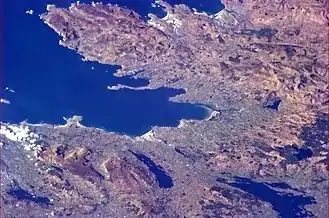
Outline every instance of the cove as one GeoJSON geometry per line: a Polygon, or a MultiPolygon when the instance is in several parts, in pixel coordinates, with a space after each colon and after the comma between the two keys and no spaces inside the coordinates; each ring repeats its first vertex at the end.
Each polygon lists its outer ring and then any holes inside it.
{"type": "Polygon", "coordinates": [[[206,0],[208,1],[202,0],[166,0],[169,4],[174,5],[182,4],[186,5],[191,8],[193,8],[198,12],[204,12],[208,14],[208,15],[212,15],[217,13],[224,9],[224,5],[222,4],[220,0],[206,0]]]}
{"type": "Polygon", "coordinates": [[[25,15],[25,10],[32,9],[36,11],[43,9],[45,4],[52,3],[60,6],[62,2],[68,3],[68,1],[44,1],[13,0],[4,2],[4,13],[2,13],[3,27],[3,75],[2,86],[14,89],[14,93],[2,90],[2,96],[10,101],[9,105],[2,105],[2,121],[11,123],[15,123],[26,120],[30,123],[39,123],[60,124],[64,123],[63,117],[69,117],[75,115],[84,116],[83,125],[97,127],[116,132],[132,135],[140,135],[147,132],[154,126],[177,126],[180,119],[193,119],[200,120],[205,118],[209,113],[204,108],[196,105],[170,102],[168,98],[184,93],[184,90],[164,88],[153,90],[137,90],[123,89],[115,91],[106,90],[108,85],[122,84],[135,87],[148,85],[148,81],[126,77],[118,78],[112,75],[119,67],[98,64],[93,62],[82,62],[80,56],[73,51],[58,45],[59,36],[36,16],[25,15]]]}
{"type": "MultiPolygon", "coordinates": [[[[148,13],[152,13],[157,15],[159,17],[163,17],[167,14],[162,10],[162,7],[152,7],[152,3],[156,2],[153,0],[107,0],[101,2],[106,3],[117,4],[120,6],[128,8],[133,10],[140,14],[143,18],[147,19],[147,17],[148,13]]],[[[204,12],[210,15],[216,14],[224,8],[224,5],[218,0],[206,0],[208,1],[202,0],[166,0],[164,1],[171,5],[176,5],[183,4],[189,7],[194,9],[198,12],[204,12]]],[[[92,1],[85,0],[83,1],[79,1],[82,2],[88,3],[92,1]]]]}

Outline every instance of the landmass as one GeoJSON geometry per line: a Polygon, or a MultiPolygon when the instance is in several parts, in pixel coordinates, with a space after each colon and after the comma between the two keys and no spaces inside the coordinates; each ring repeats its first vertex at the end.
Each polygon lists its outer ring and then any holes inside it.
{"type": "Polygon", "coordinates": [[[60,44],[79,53],[86,60],[121,66],[115,75],[149,79],[148,89],[167,87],[185,89],[186,93],[170,99],[171,101],[186,102],[204,105],[218,112],[204,120],[181,120],[179,127],[155,127],[143,136],[129,136],[81,125],[79,116],[68,120],[68,124],[64,126],[45,124],[35,125],[24,122],[17,124],[2,123],[0,132],[1,146],[1,208],[5,213],[5,217],[226,217],[325,217],[329,214],[328,203],[328,2],[316,0],[286,0],[282,1],[264,0],[224,0],[225,9],[214,15],[196,13],[185,5],[172,6],[163,1],[158,1],[167,14],[163,19],[150,14],[150,20],[143,19],[134,11],[116,6],[103,4],[73,4],[68,10],[51,5],[41,19],[62,37],[60,44]]]}

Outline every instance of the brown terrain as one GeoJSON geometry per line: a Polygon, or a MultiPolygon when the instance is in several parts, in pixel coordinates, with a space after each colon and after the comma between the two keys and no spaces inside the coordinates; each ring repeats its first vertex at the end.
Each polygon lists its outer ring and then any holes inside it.
{"type": "Polygon", "coordinates": [[[151,80],[148,88],[155,89],[160,87],[183,88],[187,93],[169,99],[173,101],[202,104],[218,114],[206,120],[182,120],[178,127],[155,127],[145,135],[136,137],[122,135],[90,127],[82,127],[74,120],[63,126],[22,124],[18,125],[3,124],[1,133],[2,207],[6,212],[6,217],[325,217],[329,214],[328,199],[328,0],[224,0],[225,9],[213,16],[195,13],[185,5],[171,6],[160,0],[168,15],[162,19],[150,14],[151,19],[146,21],[133,11],[115,6],[99,4],[90,5],[73,4],[68,10],[52,6],[40,17],[62,37],[60,44],[76,51],[87,60],[123,67],[115,73],[118,77],[127,75],[151,80]],[[25,125],[34,136],[12,139],[4,131],[11,131],[16,137],[25,125]],[[17,193],[24,196],[20,200],[17,193]]]}

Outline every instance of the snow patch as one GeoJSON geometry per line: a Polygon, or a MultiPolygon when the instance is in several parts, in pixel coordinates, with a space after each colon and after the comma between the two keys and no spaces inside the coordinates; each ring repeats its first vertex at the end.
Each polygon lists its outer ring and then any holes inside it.
{"type": "Polygon", "coordinates": [[[51,11],[52,8],[56,8],[56,5],[52,4],[50,4],[46,5],[46,7],[47,11],[51,11]]]}
{"type": "Polygon", "coordinates": [[[73,117],[69,118],[63,117],[63,118],[67,123],[64,125],[60,125],[53,128],[64,128],[69,127],[74,124],[79,127],[81,127],[85,128],[85,126],[79,123],[83,120],[83,117],[81,116],[74,115],[73,117]]]}
{"type": "Polygon", "coordinates": [[[176,30],[180,27],[182,26],[182,22],[181,21],[177,16],[178,15],[173,14],[168,12],[166,16],[160,20],[166,21],[165,22],[172,25],[174,29],[175,30],[176,30]]]}
{"type": "Polygon", "coordinates": [[[0,130],[0,135],[4,135],[6,138],[12,141],[20,142],[23,147],[23,149],[28,151],[32,151],[35,157],[36,157],[39,151],[41,151],[41,145],[37,144],[37,139],[39,139],[38,135],[30,131],[28,126],[24,125],[18,125],[20,126],[14,125],[1,125],[0,130]]]}
{"type": "Polygon", "coordinates": [[[150,131],[141,136],[136,138],[138,140],[139,138],[139,140],[154,141],[160,142],[163,140],[158,139],[154,136],[154,132],[155,131],[151,130],[150,131]]]}
{"type": "Polygon", "coordinates": [[[178,124],[177,128],[183,128],[186,124],[186,120],[182,120],[184,119],[180,120],[179,125],[178,124]]]}
{"type": "Polygon", "coordinates": [[[0,103],[7,104],[11,104],[9,100],[2,98],[0,98],[0,103]]]}
{"type": "Polygon", "coordinates": [[[5,90],[6,91],[8,91],[14,93],[15,91],[14,90],[9,88],[10,87],[6,87],[5,90]]]}
{"type": "Polygon", "coordinates": [[[34,11],[30,9],[31,10],[27,10],[26,13],[27,14],[33,15],[34,11]]]}

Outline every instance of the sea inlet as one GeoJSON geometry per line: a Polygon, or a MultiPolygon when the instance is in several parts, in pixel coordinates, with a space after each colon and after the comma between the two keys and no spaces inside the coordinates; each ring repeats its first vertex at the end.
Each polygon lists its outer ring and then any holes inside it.
{"type": "MultiPolygon", "coordinates": [[[[3,64],[2,97],[9,100],[11,104],[2,104],[2,122],[16,123],[26,120],[30,123],[41,123],[60,124],[64,123],[63,117],[70,117],[74,115],[83,116],[83,125],[101,128],[111,131],[132,135],[140,135],[147,132],[154,126],[178,126],[180,119],[193,119],[198,120],[205,119],[209,112],[205,108],[191,104],[170,102],[168,98],[184,93],[184,90],[165,88],[161,88],[154,90],[134,90],[128,89],[108,90],[107,86],[121,84],[136,87],[148,85],[148,80],[128,78],[118,78],[112,75],[120,66],[103,65],[93,62],[84,62],[76,52],[63,47],[58,44],[60,37],[50,28],[39,19],[38,14],[45,12],[46,4],[54,4],[60,7],[67,7],[75,1],[59,0],[38,0],[32,1],[13,0],[4,2],[3,25],[3,64]],[[34,15],[25,14],[26,10],[34,10],[34,15]]],[[[137,3],[133,1],[103,1],[103,3],[111,3],[135,9],[143,18],[150,12],[157,14],[161,17],[165,15],[160,7],[152,7],[153,0],[142,0],[137,3]]],[[[201,3],[196,5],[193,1],[186,1],[193,4],[189,6],[194,8],[199,5],[203,9],[207,9],[201,3]]],[[[185,3],[182,1],[168,1],[173,4],[185,3]]],[[[208,10],[215,8],[208,4],[208,10]]],[[[89,3],[92,1],[79,1],[89,3]]]]}

